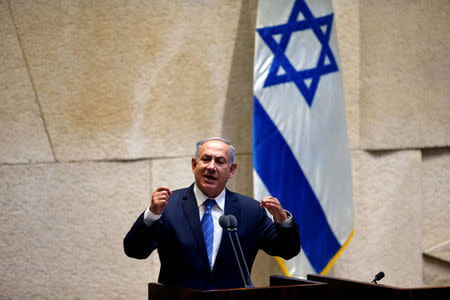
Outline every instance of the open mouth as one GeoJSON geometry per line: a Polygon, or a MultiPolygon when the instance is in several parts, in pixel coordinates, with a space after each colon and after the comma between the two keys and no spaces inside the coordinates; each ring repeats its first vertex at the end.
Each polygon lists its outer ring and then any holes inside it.
{"type": "Polygon", "coordinates": [[[215,181],[216,179],[214,176],[210,175],[204,175],[204,179],[205,177],[206,179],[211,181],[215,181]]]}

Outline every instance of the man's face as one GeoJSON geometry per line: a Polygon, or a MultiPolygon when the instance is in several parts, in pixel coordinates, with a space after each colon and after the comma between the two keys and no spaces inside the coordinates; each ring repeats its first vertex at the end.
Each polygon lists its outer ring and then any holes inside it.
{"type": "Polygon", "coordinates": [[[231,167],[229,166],[230,158],[230,153],[229,146],[224,142],[217,140],[212,140],[204,143],[200,148],[198,161],[194,158],[192,158],[192,169],[195,179],[196,184],[201,191],[207,196],[211,198],[215,198],[221,193],[229,179],[233,176],[237,166],[234,162],[231,167]]]}

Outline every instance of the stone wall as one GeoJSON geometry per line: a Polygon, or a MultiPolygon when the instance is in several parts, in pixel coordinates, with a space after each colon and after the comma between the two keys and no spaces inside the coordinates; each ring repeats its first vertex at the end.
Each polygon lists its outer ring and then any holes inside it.
{"type": "MultiPolygon", "coordinates": [[[[93,1],[45,0],[0,0],[0,270],[3,276],[0,285],[1,298],[121,298],[146,298],[148,282],[157,281],[159,261],[156,253],[144,261],[130,259],[123,254],[122,239],[138,215],[148,204],[152,189],[164,184],[173,189],[184,187],[193,181],[190,165],[195,141],[208,136],[222,136],[231,140],[237,149],[238,174],[228,183],[231,190],[252,195],[252,169],[251,142],[253,50],[257,0],[241,1],[224,0],[145,1],[101,0],[93,1]]],[[[450,284],[450,200],[449,177],[450,164],[449,25],[450,3],[446,0],[378,1],[334,0],[334,5],[343,74],[353,173],[355,216],[355,236],[331,271],[330,275],[368,281],[381,269],[387,274],[382,283],[403,286],[450,284]]],[[[267,285],[269,274],[283,274],[274,259],[260,253],[253,271],[255,285],[267,285]]]]}

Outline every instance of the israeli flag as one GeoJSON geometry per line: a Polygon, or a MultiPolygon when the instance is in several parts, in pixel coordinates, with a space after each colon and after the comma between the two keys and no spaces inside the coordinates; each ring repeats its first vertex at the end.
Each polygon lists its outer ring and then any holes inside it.
{"type": "Polygon", "coordinates": [[[302,277],[310,273],[326,274],[350,240],[353,234],[353,214],[351,168],[345,113],[342,82],[333,10],[331,0],[259,0],[255,43],[254,76],[253,162],[254,166],[254,197],[258,199],[271,195],[279,199],[283,207],[292,213],[300,228],[302,251],[298,256],[288,261],[278,259],[287,276],[302,277]]]}

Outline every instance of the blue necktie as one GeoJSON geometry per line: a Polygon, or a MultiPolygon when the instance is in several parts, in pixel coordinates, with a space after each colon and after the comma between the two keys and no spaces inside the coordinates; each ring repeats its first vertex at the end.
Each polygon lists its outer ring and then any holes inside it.
{"type": "Polygon", "coordinates": [[[210,267],[212,268],[212,256],[213,248],[214,232],[214,228],[213,219],[211,214],[211,210],[212,206],[216,203],[214,199],[207,199],[204,203],[204,204],[206,208],[205,212],[201,221],[201,224],[207,251],[209,263],[210,263],[210,267]]]}

